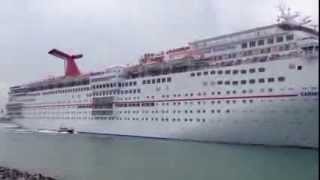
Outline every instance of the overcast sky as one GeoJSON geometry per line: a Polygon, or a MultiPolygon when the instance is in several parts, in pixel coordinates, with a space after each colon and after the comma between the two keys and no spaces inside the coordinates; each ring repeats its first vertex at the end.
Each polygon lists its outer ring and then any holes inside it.
{"type": "MultiPolygon", "coordinates": [[[[0,105],[6,100],[7,87],[16,84],[42,79],[52,75],[63,75],[63,62],[46,54],[50,49],[55,48],[74,53],[80,52],[85,55],[78,62],[81,71],[85,72],[101,70],[110,65],[123,65],[136,63],[138,58],[145,52],[155,52],[185,45],[188,42],[196,40],[275,23],[277,14],[276,6],[283,1],[275,0],[264,1],[260,0],[22,0],[1,0],[0,12],[0,105]]],[[[286,3],[295,11],[300,11],[305,15],[309,15],[318,23],[318,0],[287,0],[286,3]]]]}

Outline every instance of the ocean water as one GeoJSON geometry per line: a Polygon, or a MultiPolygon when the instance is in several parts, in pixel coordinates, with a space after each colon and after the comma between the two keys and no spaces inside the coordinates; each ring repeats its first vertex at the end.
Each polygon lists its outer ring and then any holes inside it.
{"type": "Polygon", "coordinates": [[[318,150],[314,149],[285,148],[275,147],[221,144],[168,140],[150,139],[100,135],[77,134],[73,135],[65,134],[31,132],[26,130],[17,130],[6,128],[0,122],[0,165],[17,168],[33,172],[39,172],[67,180],[216,180],[314,180],[319,178],[319,161],[318,150]]]}

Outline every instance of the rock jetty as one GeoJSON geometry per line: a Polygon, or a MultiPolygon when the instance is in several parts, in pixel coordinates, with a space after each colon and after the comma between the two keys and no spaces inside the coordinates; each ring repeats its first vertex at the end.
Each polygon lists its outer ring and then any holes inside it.
{"type": "Polygon", "coordinates": [[[38,173],[34,174],[33,174],[26,172],[11,168],[1,167],[0,165],[0,180],[56,180],[55,178],[49,177],[43,175],[38,173]]]}

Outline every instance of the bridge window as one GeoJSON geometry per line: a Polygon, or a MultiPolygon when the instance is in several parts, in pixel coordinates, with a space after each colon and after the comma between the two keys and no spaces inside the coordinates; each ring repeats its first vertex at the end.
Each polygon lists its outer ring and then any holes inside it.
{"type": "Polygon", "coordinates": [[[246,43],[242,43],[241,47],[243,48],[247,48],[247,43],[245,42],[246,43]]]}
{"type": "Polygon", "coordinates": [[[269,44],[273,44],[274,42],[274,41],[273,37],[269,38],[267,40],[268,45],[269,44]]]}
{"type": "Polygon", "coordinates": [[[278,77],[278,81],[281,82],[285,81],[285,77],[278,77]]]}
{"type": "Polygon", "coordinates": [[[238,85],[238,81],[233,81],[232,84],[234,85],[238,85]]]}
{"type": "Polygon", "coordinates": [[[258,44],[259,46],[264,45],[264,40],[262,39],[258,41],[258,44]]]}
{"type": "Polygon", "coordinates": [[[255,71],[255,69],[251,68],[253,69],[249,69],[250,74],[251,73],[254,73],[255,71]]]}
{"type": "Polygon", "coordinates": [[[241,74],[246,74],[247,72],[247,71],[243,69],[242,71],[241,69],[241,74]]]}
{"type": "Polygon", "coordinates": [[[286,40],[289,41],[293,40],[294,36],[291,34],[286,36],[286,40]]]}
{"type": "Polygon", "coordinates": [[[268,78],[268,82],[274,82],[274,78],[268,78]]]}
{"type": "Polygon", "coordinates": [[[278,36],[276,39],[277,42],[283,42],[283,37],[282,36],[278,36]]]}
{"type": "Polygon", "coordinates": [[[254,41],[250,41],[249,46],[251,47],[255,47],[256,46],[256,42],[254,41]]]}
{"type": "Polygon", "coordinates": [[[257,69],[259,70],[257,71],[261,72],[265,72],[265,68],[262,67],[257,69]]]}
{"type": "Polygon", "coordinates": [[[255,79],[250,79],[249,82],[250,84],[254,84],[255,83],[255,79]]]}
{"type": "Polygon", "coordinates": [[[260,78],[259,81],[259,83],[264,83],[265,81],[265,79],[264,78],[260,78]]]}

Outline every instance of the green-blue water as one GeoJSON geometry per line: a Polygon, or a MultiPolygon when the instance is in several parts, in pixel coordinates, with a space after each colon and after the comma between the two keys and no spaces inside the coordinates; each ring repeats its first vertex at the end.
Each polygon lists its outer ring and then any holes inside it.
{"type": "Polygon", "coordinates": [[[32,133],[21,133],[11,130],[0,128],[0,165],[18,168],[25,170],[41,172],[49,175],[56,176],[60,179],[91,180],[211,180],[215,179],[220,180],[305,180],[318,179],[318,165],[319,161],[318,150],[256,146],[234,145],[177,141],[161,140],[137,138],[130,138],[106,136],[77,134],[76,135],[56,134],[32,133]]]}

